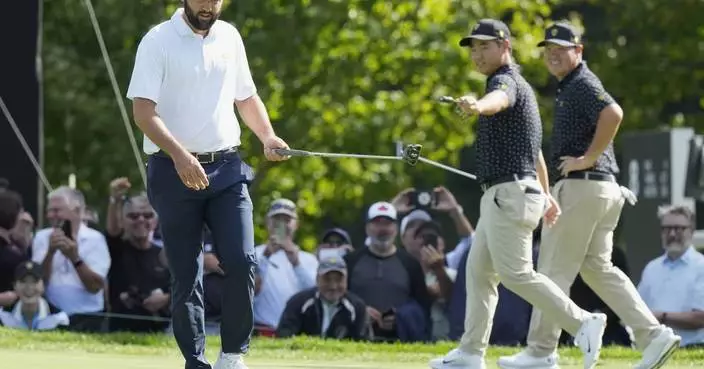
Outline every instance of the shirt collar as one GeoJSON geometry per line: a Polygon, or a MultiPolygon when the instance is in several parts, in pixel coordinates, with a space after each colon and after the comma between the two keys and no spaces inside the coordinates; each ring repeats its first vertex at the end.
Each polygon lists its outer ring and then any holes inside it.
{"type": "Polygon", "coordinates": [[[570,82],[577,76],[581,74],[581,72],[587,68],[586,66],[586,62],[582,61],[564,78],[558,83],[559,87],[563,87],[570,82]]]}
{"type": "Polygon", "coordinates": [[[511,70],[512,68],[510,64],[504,64],[495,70],[492,74],[488,76],[487,80],[488,80],[497,75],[505,73],[511,70]]]}
{"type": "MultiPolygon", "coordinates": [[[[184,18],[184,8],[178,8],[172,16],[170,20],[174,25],[178,34],[183,37],[202,37],[195,33],[188,24],[184,18]]],[[[208,35],[210,35],[214,31],[215,25],[212,26],[208,35]]]]}
{"type": "Polygon", "coordinates": [[[693,246],[690,245],[684,253],[677,259],[676,260],[672,260],[665,255],[663,260],[663,264],[672,264],[676,263],[681,262],[685,264],[689,264],[692,260],[692,259],[698,251],[695,250],[693,246]]]}

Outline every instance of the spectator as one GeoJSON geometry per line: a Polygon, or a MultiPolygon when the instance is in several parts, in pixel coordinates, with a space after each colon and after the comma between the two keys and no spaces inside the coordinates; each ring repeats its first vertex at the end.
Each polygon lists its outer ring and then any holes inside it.
{"type": "Polygon", "coordinates": [[[425,274],[425,282],[433,302],[431,309],[432,331],[432,339],[437,340],[448,340],[450,331],[448,317],[446,313],[446,303],[451,297],[453,284],[457,274],[456,270],[445,266],[445,243],[440,225],[432,221],[427,221],[418,226],[414,235],[416,241],[412,243],[413,248],[407,250],[420,262],[425,274]]]}
{"type": "Polygon", "coordinates": [[[649,262],[644,269],[638,290],[644,300],[660,323],[672,328],[682,339],[680,345],[684,347],[704,347],[704,256],[693,248],[693,234],[696,222],[694,213],[688,208],[684,206],[673,206],[661,210],[660,216],[661,228],[661,240],[665,251],[663,255],[649,262]]]}
{"type": "MultiPolygon", "coordinates": [[[[468,250],[471,243],[474,230],[471,224],[464,214],[463,208],[459,205],[454,196],[447,188],[440,186],[433,189],[436,201],[432,202],[428,208],[430,210],[448,215],[454,224],[456,232],[460,239],[459,243],[445,256],[446,264],[452,269],[457,270],[463,255],[466,250],[468,250]]],[[[415,208],[416,202],[411,197],[416,195],[415,188],[409,188],[402,191],[392,200],[392,204],[400,214],[407,214],[401,221],[400,229],[401,241],[404,247],[409,247],[415,240],[415,231],[418,226],[424,222],[431,221],[432,217],[427,211],[420,208],[415,208]]]]}
{"type": "Polygon", "coordinates": [[[42,296],[44,292],[42,269],[41,265],[35,263],[30,261],[26,261],[18,266],[15,270],[15,281],[14,286],[15,292],[19,297],[19,301],[6,312],[0,306],[0,326],[4,326],[10,328],[29,330],[50,330],[69,325],[69,318],[65,313],[60,311],[46,301],[42,296]]]}
{"type": "MultiPolygon", "coordinates": [[[[154,332],[163,331],[169,326],[160,318],[169,318],[170,286],[170,275],[160,258],[162,249],[151,242],[151,237],[156,221],[156,214],[146,196],[138,195],[124,201],[120,210],[120,202],[111,202],[107,216],[106,238],[111,260],[109,276],[109,299],[111,312],[142,317],[155,317],[155,320],[110,318],[110,331],[154,332]]],[[[111,198],[120,197],[121,189],[125,187],[122,179],[116,179],[110,184],[111,198]]]]}
{"type": "Polygon", "coordinates": [[[11,232],[14,228],[22,211],[22,200],[19,194],[13,191],[7,190],[1,190],[0,193],[0,307],[9,307],[15,304],[18,298],[14,290],[13,283],[15,279],[13,274],[17,266],[29,259],[26,250],[16,245],[13,241],[11,232]]]}
{"type": "Polygon", "coordinates": [[[298,226],[298,217],[295,204],[291,200],[285,199],[278,199],[272,203],[267,214],[267,226],[269,234],[268,242],[255,248],[258,265],[257,274],[255,278],[254,318],[257,325],[262,325],[271,329],[276,329],[287,301],[295,294],[301,291],[315,286],[315,277],[319,262],[313,254],[303,251],[294,243],[293,239],[298,226]]]}
{"type": "Polygon", "coordinates": [[[52,226],[38,232],[32,244],[32,259],[42,265],[47,301],[67,313],[71,319],[70,330],[81,331],[100,331],[104,320],[101,315],[105,308],[104,288],[111,261],[105,238],[101,233],[86,226],[81,220],[85,204],[83,196],[80,192],[63,185],[48,194],[47,218],[52,226]],[[64,232],[62,224],[67,224],[70,228],[69,232],[64,232]]]}
{"type": "Polygon", "coordinates": [[[368,246],[359,249],[345,257],[349,271],[348,282],[350,291],[362,298],[367,306],[367,312],[371,319],[374,338],[381,340],[422,341],[430,340],[430,309],[431,301],[425,283],[423,271],[418,261],[403,249],[397,248],[394,242],[398,232],[396,209],[389,202],[377,202],[369,208],[367,216],[366,233],[370,241],[368,246]]]}
{"type": "Polygon", "coordinates": [[[322,236],[321,243],[318,247],[318,251],[325,249],[335,249],[342,256],[354,251],[354,249],[352,245],[352,241],[348,233],[344,229],[338,228],[333,228],[325,231],[322,236]]]}
{"type": "Polygon", "coordinates": [[[369,338],[368,319],[366,313],[366,306],[361,299],[348,291],[347,286],[347,267],[342,257],[334,249],[328,249],[327,255],[322,251],[317,278],[317,287],[302,291],[294,295],[287,303],[276,332],[277,336],[283,338],[299,335],[315,336],[324,338],[360,340],[369,338]]]}

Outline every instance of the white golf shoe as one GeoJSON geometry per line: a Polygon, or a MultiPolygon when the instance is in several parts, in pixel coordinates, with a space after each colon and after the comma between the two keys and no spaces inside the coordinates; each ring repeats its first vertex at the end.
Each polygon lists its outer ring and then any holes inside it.
{"type": "Polygon", "coordinates": [[[525,350],[514,355],[501,357],[498,360],[497,364],[502,369],[559,369],[558,362],[558,356],[556,351],[545,357],[536,357],[531,355],[525,350]]]}
{"type": "Polygon", "coordinates": [[[472,355],[465,353],[458,349],[453,349],[444,357],[432,359],[429,364],[432,369],[487,369],[484,357],[477,355],[472,355]]]}
{"type": "Polygon", "coordinates": [[[605,314],[598,313],[596,314],[591,314],[584,320],[575,337],[574,342],[581,350],[584,354],[584,369],[593,369],[596,365],[599,359],[600,353],[602,346],[602,339],[606,325],[607,318],[605,314]]]}
{"type": "Polygon", "coordinates": [[[677,335],[676,336],[670,327],[662,326],[661,332],[653,339],[643,352],[641,361],[633,368],[638,369],[654,369],[661,368],[667,361],[679,346],[681,341],[681,337],[677,335]]]}
{"type": "Polygon", "coordinates": [[[242,355],[238,354],[233,354],[221,353],[213,369],[248,369],[243,360],[242,355]]]}

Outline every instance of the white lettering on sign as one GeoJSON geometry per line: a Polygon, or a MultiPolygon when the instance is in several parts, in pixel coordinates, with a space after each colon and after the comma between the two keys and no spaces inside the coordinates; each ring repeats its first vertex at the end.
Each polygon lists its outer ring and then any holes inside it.
{"type": "Polygon", "coordinates": [[[664,199],[668,199],[670,195],[670,191],[669,185],[670,175],[669,160],[663,160],[659,178],[660,190],[660,194],[664,199]]]}
{"type": "Polygon", "coordinates": [[[656,174],[653,168],[653,164],[651,160],[647,159],[643,161],[643,192],[644,198],[653,199],[658,198],[658,190],[657,179],[656,174]]]}
{"type": "Polygon", "coordinates": [[[629,174],[628,179],[629,177],[629,182],[628,186],[631,191],[638,197],[640,190],[640,183],[639,162],[636,160],[631,160],[628,166],[629,174]]]}

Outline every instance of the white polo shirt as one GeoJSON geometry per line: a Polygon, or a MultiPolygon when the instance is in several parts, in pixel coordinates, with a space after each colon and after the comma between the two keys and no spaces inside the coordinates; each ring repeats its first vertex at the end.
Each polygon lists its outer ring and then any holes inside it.
{"type": "MultiPolygon", "coordinates": [[[[152,28],[143,38],[138,47],[134,68],[127,94],[128,99],[143,98],[156,102],[156,110],[175,139],[191,152],[210,152],[240,145],[240,127],[235,112],[234,102],[244,100],[256,94],[256,88],[251,75],[242,37],[235,27],[223,21],[216,21],[206,37],[196,34],[183,19],[183,8],[179,8],[170,19],[152,28]]],[[[148,155],[160,149],[145,136],[143,148],[148,155]]]]}
{"type": "MultiPolygon", "coordinates": [[[[98,312],[104,310],[104,294],[102,290],[95,294],[91,293],[86,289],[71,262],[58,250],[54,256],[52,264],[52,272],[45,290],[47,301],[68,314],[98,312]]],[[[80,257],[91,270],[107,281],[107,275],[111,265],[111,260],[105,237],[98,231],[81,224],[77,236],[78,253],[80,257]]],[[[47,228],[39,231],[34,238],[32,248],[32,260],[41,264],[46,256],[49,248],[49,240],[54,228],[47,228]]]]}

